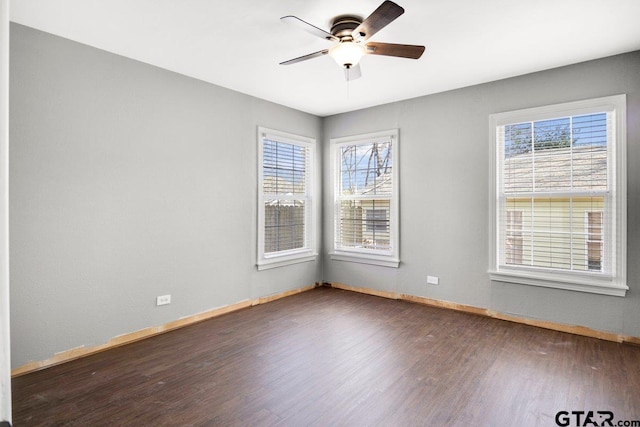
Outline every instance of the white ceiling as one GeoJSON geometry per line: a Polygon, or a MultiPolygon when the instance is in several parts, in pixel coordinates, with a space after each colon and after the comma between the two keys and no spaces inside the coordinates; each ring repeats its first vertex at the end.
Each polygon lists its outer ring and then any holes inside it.
{"type": "Polygon", "coordinates": [[[426,45],[425,54],[418,60],[368,55],[361,60],[362,78],[346,84],[341,68],[328,56],[282,67],[279,62],[330,47],[330,43],[278,20],[281,16],[294,15],[328,31],[332,17],[352,13],[366,18],[383,0],[228,0],[15,0],[10,3],[12,21],[189,76],[320,116],[324,116],[443,91],[640,49],[640,0],[395,0],[407,12],[372,37],[371,41],[426,45]]]}

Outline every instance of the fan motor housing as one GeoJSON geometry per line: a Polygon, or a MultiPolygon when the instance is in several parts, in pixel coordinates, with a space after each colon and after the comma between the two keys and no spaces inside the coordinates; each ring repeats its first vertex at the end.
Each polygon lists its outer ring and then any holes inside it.
{"type": "Polygon", "coordinates": [[[342,40],[343,38],[347,37],[351,38],[353,30],[355,30],[362,22],[362,18],[358,16],[348,15],[344,15],[335,18],[332,23],[331,32],[334,36],[342,40]]]}

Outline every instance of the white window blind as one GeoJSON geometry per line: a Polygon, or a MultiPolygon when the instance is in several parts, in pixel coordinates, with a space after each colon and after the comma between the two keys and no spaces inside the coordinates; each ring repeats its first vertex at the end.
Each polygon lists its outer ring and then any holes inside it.
{"type": "Polygon", "coordinates": [[[313,191],[312,178],[314,147],[312,141],[306,138],[260,128],[259,133],[260,152],[259,177],[259,232],[258,267],[267,265],[278,266],[284,261],[305,260],[313,250],[314,230],[312,204],[313,191]]]}
{"type": "Polygon", "coordinates": [[[496,200],[495,219],[497,235],[495,243],[496,270],[527,276],[541,274],[552,277],[552,281],[591,284],[597,292],[605,288],[625,289],[621,267],[624,263],[624,212],[620,211],[625,195],[620,192],[624,181],[618,154],[621,149],[620,122],[625,103],[608,98],[598,100],[502,114],[493,118],[496,149],[496,200]]]}
{"type": "Polygon", "coordinates": [[[277,141],[265,138],[263,144],[264,155],[263,162],[263,193],[265,197],[265,233],[264,250],[266,254],[276,252],[303,248],[308,244],[305,229],[305,211],[307,203],[308,159],[307,148],[297,145],[277,141]]]}
{"type": "Polygon", "coordinates": [[[397,130],[332,140],[335,209],[334,216],[334,246],[333,259],[363,262],[398,267],[398,251],[397,216],[398,204],[397,187],[397,130]]]}

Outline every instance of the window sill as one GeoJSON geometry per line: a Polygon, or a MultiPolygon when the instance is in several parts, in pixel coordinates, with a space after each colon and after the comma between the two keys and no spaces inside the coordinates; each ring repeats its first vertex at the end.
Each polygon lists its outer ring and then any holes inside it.
{"type": "Polygon", "coordinates": [[[566,275],[559,273],[544,272],[536,273],[520,271],[494,271],[489,271],[490,279],[494,281],[559,289],[591,293],[614,296],[624,297],[629,287],[623,284],[619,284],[611,280],[580,276],[566,275]]]}
{"type": "Polygon", "coordinates": [[[268,258],[262,260],[257,263],[257,267],[259,271],[275,268],[296,264],[306,262],[315,261],[317,258],[317,253],[306,253],[304,254],[291,255],[283,256],[279,256],[268,258]]]}
{"type": "Polygon", "coordinates": [[[395,268],[399,267],[400,260],[392,257],[366,254],[354,253],[335,252],[329,254],[332,260],[341,261],[360,263],[375,265],[386,267],[395,268]]]}

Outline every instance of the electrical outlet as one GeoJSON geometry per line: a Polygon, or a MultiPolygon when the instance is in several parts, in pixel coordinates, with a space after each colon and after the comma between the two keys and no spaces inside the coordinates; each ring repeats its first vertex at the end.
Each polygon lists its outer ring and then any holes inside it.
{"type": "Polygon", "coordinates": [[[427,276],[427,283],[433,285],[438,285],[439,283],[439,278],[434,276],[427,276]]]}
{"type": "Polygon", "coordinates": [[[163,296],[158,296],[156,299],[156,304],[157,306],[166,305],[171,303],[171,295],[161,295],[163,296]]]}

